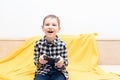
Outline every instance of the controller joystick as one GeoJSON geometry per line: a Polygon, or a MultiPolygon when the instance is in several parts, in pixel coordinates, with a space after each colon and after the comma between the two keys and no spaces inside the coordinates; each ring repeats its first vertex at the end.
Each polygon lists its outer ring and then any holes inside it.
{"type": "Polygon", "coordinates": [[[54,61],[56,63],[61,59],[59,58],[52,58],[45,55],[44,57],[43,55],[44,60],[50,61],[54,61]]]}

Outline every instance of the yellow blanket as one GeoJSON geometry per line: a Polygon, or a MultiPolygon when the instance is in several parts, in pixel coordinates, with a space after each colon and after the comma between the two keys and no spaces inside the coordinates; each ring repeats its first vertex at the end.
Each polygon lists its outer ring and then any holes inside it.
{"type": "MultiPolygon", "coordinates": [[[[59,36],[67,45],[68,57],[69,61],[69,65],[67,68],[67,69],[69,73],[69,80],[120,80],[120,75],[111,73],[106,73],[101,69],[99,68],[98,63],[98,53],[96,47],[95,38],[96,34],[83,34],[79,35],[59,35],[59,36]]],[[[34,76],[34,72],[36,67],[35,66],[33,63],[33,56],[34,50],[33,52],[34,47],[33,47],[36,40],[37,40],[42,37],[40,36],[36,36],[38,37],[33,37],[25,41],[12,52],[7,55],[7,56],[0,60],[0,80],[33,80],[34,76]]]]}

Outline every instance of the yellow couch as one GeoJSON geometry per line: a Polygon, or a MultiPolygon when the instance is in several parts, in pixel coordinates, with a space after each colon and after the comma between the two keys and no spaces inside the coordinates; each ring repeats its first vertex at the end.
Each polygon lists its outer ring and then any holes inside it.
{"type": "MultiPolygon", "coordinates": [[[[69,65],[67,68],[67,69],[69,73],[69,80],[120,80],[120,76],[119,74],[111,73],[107,73],[102,70],[98,65],[98,51],[97,51],[95,39],[97,34],[83,34],[79,35],[59,35],[59,36],[67,45],[68,57],[69,61],[69,65]]],[[[33,37],[26,40],[19,46],[5,57],[0,60],[0,80],[33,80],[34,76],[34,72],[36,67],[35,66],[33,63],[33,52],[34,54],[33,48],[35,41],[42,37],[40,36],[36,36],[38,37],[33,37]]]]}

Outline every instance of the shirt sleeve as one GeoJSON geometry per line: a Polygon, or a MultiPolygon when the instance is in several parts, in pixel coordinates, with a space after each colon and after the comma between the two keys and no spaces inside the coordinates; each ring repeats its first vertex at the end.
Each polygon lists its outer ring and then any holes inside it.
{"type": "Polygon", "coordinates": [[[66,43],[63,47],[62,53],[61,56],[63,57],[64,61],[64,66],[68,66],[68,59],[67,52],[66,43]]]}
{"type": "Polygon", "coordinates": [[[38,67],[42,66],[41,65],[39,61],[40,54],[39,50],[40,52],[40,49],[37,43],[37,41],[34,46],[34,64],[38,67]]]}

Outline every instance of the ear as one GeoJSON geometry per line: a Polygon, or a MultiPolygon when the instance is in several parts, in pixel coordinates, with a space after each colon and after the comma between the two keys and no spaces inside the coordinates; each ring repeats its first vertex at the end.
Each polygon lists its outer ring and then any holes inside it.
{"type": "Polygon", "coordinates": [[[41,27],[44,32],[44,29],[43,24],[41,27]]]}
{"type": "Polygon", "coordinates": [[[59,25],[58,29],[58,33],[61,29],[61,28],[59,25]]]}

